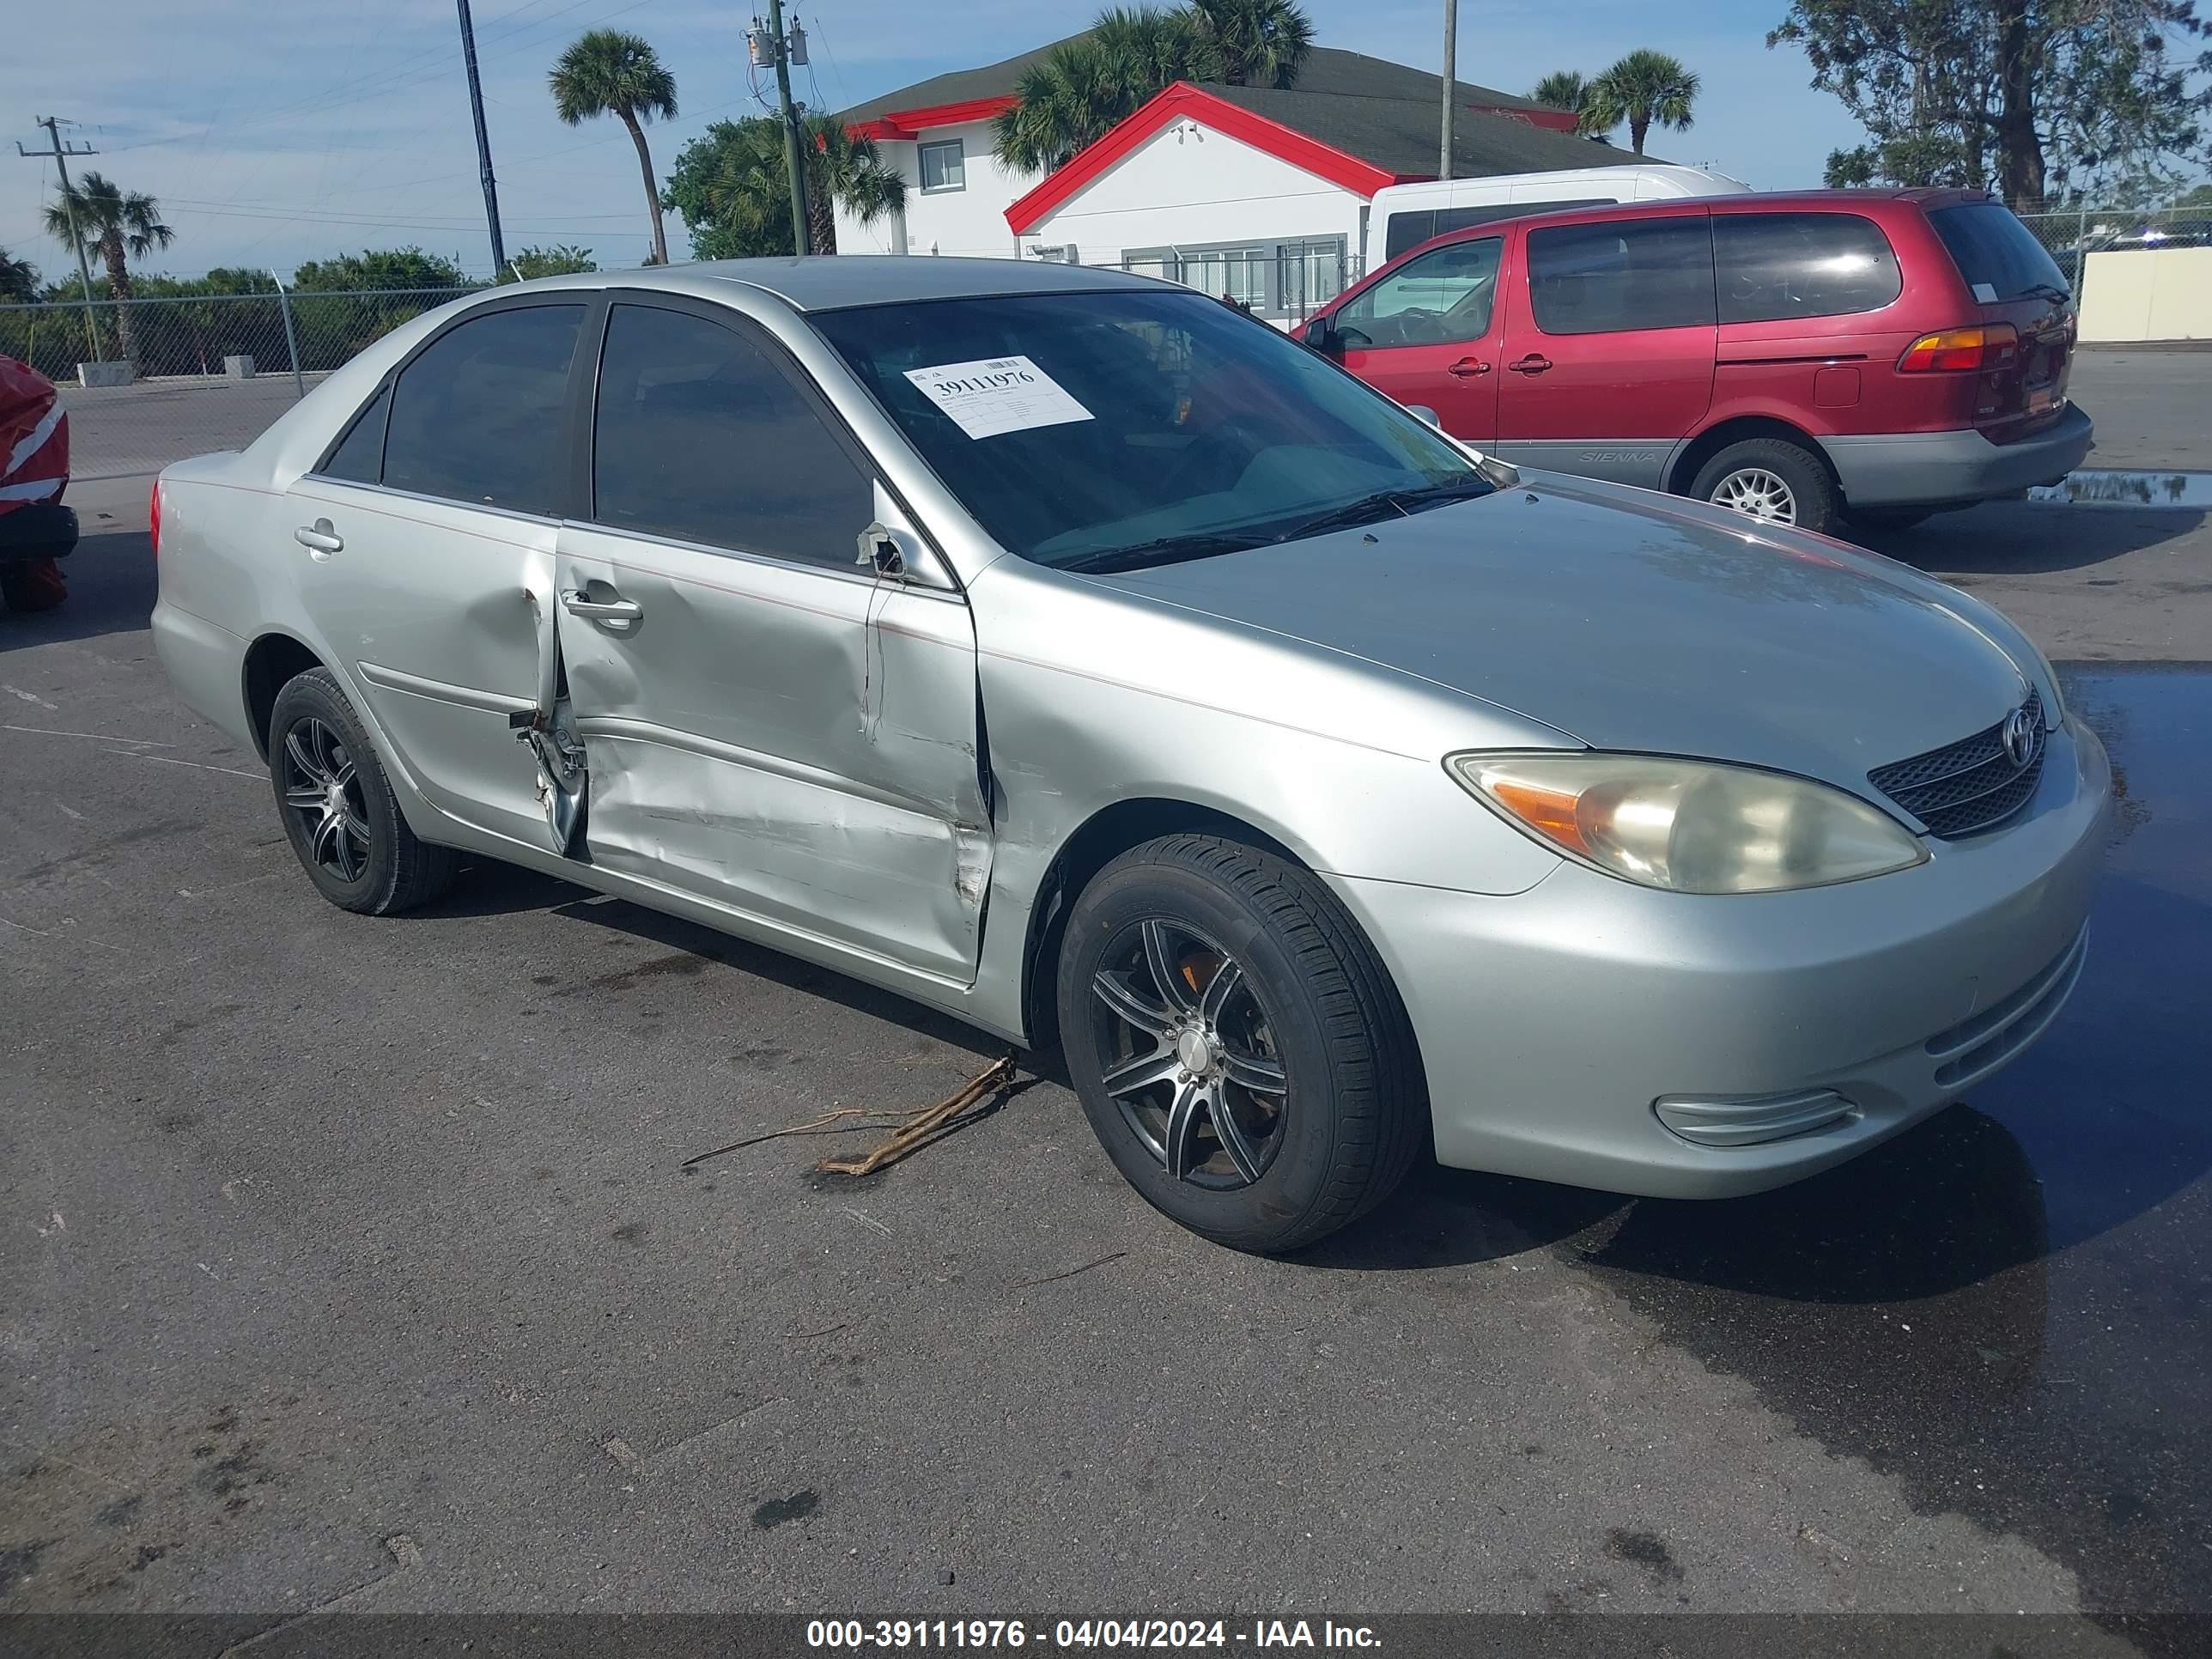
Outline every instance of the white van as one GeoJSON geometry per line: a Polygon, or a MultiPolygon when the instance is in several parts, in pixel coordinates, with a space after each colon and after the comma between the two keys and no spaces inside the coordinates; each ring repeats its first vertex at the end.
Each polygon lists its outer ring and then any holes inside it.
{"type": "Polygon", "coordinates": [[[1682,166],[1656,164],[1616,166],[1419,182],[1384,187],[1373,196],[1368,216],[1364,269],[1371,273],[1392,258],[1437,235],[1485,222],[1530,214],[1621,203],[1747,192],[1750,186],[1725,176],[1682,166]]]}

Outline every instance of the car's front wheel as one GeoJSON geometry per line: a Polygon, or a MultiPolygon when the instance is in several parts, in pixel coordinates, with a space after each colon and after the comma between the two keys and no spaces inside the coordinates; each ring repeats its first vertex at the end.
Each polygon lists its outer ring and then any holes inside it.
{"type": "Polygon", "coordinates": [[[276,802],[288,838],[310,879],[326,899],[345,909],[372,915],[391,915],[427,902],[450,887],[459,859],[453,850],[421,841],[408,825],[366,732],[335,679],[325,669],[297,675],[279,690],[270,717],[268,754],[276,802]]]}
{"type": "Polygon", "coordinates": [[[1785,440],[1762,438],[1733,443],[1715,454],[1698,471],[1688,492],[1694,497],[1758,520],[1820,532],[1833,532],[1838,519],[1838,501],[1833,485],[1821,461],[1804,447],[1785,440]]]}
{"type": "Polygon", "coordinates": [[[1139,1194],[1173,1219],[1216,1242],[1254,1252],[1285,1251],[1336,1231],[1379,1202],[1396,1186],[1423,1142],[1428,1109],[1408,1023],[1379,960],[1333,896],[1311,874],[1267,853],[1214,836],[1176,835],[1126,852],[1092,879],[1072,908],[1059,966],[1058,1004],[1063,1051],[1076,1091],[1105,1150],[1139,1194]]]}

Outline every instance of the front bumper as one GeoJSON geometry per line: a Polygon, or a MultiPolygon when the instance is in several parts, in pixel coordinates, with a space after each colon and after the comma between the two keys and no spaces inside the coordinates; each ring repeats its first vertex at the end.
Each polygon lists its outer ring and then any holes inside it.
{"type": "Polygon", "coordinates": [[[2005,444],[1994,444],[1975,429],[1890,434],[1829,436],[1819,440],[1837,474],[1846,502],[1861,507],[1966,504],[2019,493],[2033,487],[2056,483],[2082,463],[2094,441],[2094,423],[2078,406],[2069,404],[2057,421],[2039,433],[2005,444]]]}
{"type": "Polygon", "coordinates": [[[2052,738],[2038,794],[1995,832],[1933,846],[1928,863],[1891,875],[1800,892],[1738,896],[1685,896],[1640,888],[1567,862],[1522,895],[1492,896],[1346,878],[1329,878],[1382,953],[1408,1007],[1425,1068],[1441,1163],[1641,1195],[1717,1198],[1777,1188],[1842,1162],[1934,1112],[2015,1056],[2056,1017],[2075,979],[2109,805],[2110,767],[2097,737],[2071,718],[2052,738]],[[1661,1120],[1662,1103],[1675,1123],[1695,1122],[1683,1104],[1719,1109],[1709,1121],[1813,1125],[1784,1139],[1689,1139],[1661,1120]],[[1804,1106],[1825,1091],[1847,1103],[1841,1116],[1804,1106]]]}
{"type": "Polygon", "coordinates": [[[72,551],[79,538],[79,522],[74,509],[57,502],[43,501],[27,504],[0,514],[0,562],[64,557],[72,551]]]}

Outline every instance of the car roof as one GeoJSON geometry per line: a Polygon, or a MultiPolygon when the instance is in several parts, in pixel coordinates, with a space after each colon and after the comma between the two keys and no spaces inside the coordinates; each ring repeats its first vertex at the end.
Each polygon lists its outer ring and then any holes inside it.
{"type": "Polygon", "coordinates": [[[532,287],[597,289],[620,287],[682,293],[702,298],[726,299],[732,284],[767,292],[802,313],[907,301],[1017,295],[1158,289],[1158,281],[1118,270],[1012,258],[946,258],[924,255],[848,255],[840,254],[715,261],[545,279],[532,287]]]}
{"type": "Polygon", "coordinates": [[[1479,239],[1533,220],[1541,220],[1547,227],[1637,216],[1748,216],[1818,210],[1868,212],[1892,204],[1928,208],[1996,199],[1985,191],[1951,187],[1869,187],[1692,196],[1601,204],[1577,209],[1546,210],[1534,205],[1528,213],[1499,216],[1438,234],[1418,247],[1479,239]]]}

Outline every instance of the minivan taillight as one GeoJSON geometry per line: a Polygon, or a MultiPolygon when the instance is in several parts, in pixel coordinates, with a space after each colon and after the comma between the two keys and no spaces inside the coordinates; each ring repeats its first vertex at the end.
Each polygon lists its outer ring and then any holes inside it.
{"type": "Polygon", "coordinates": [[[1908,347],[1897,363],[1898,373],[1992,370],[2009,365],[2017,353],[2017,331],[2008,324],[1990,324],[1948,330],[1923,335],[1908,347]]]}
{"type": "Polygon", "coordinates": [[[152,485],[149,499],[149,538],[155,556],[159,557],[161,531],[161,483],[158,476],[152,485]]]}

